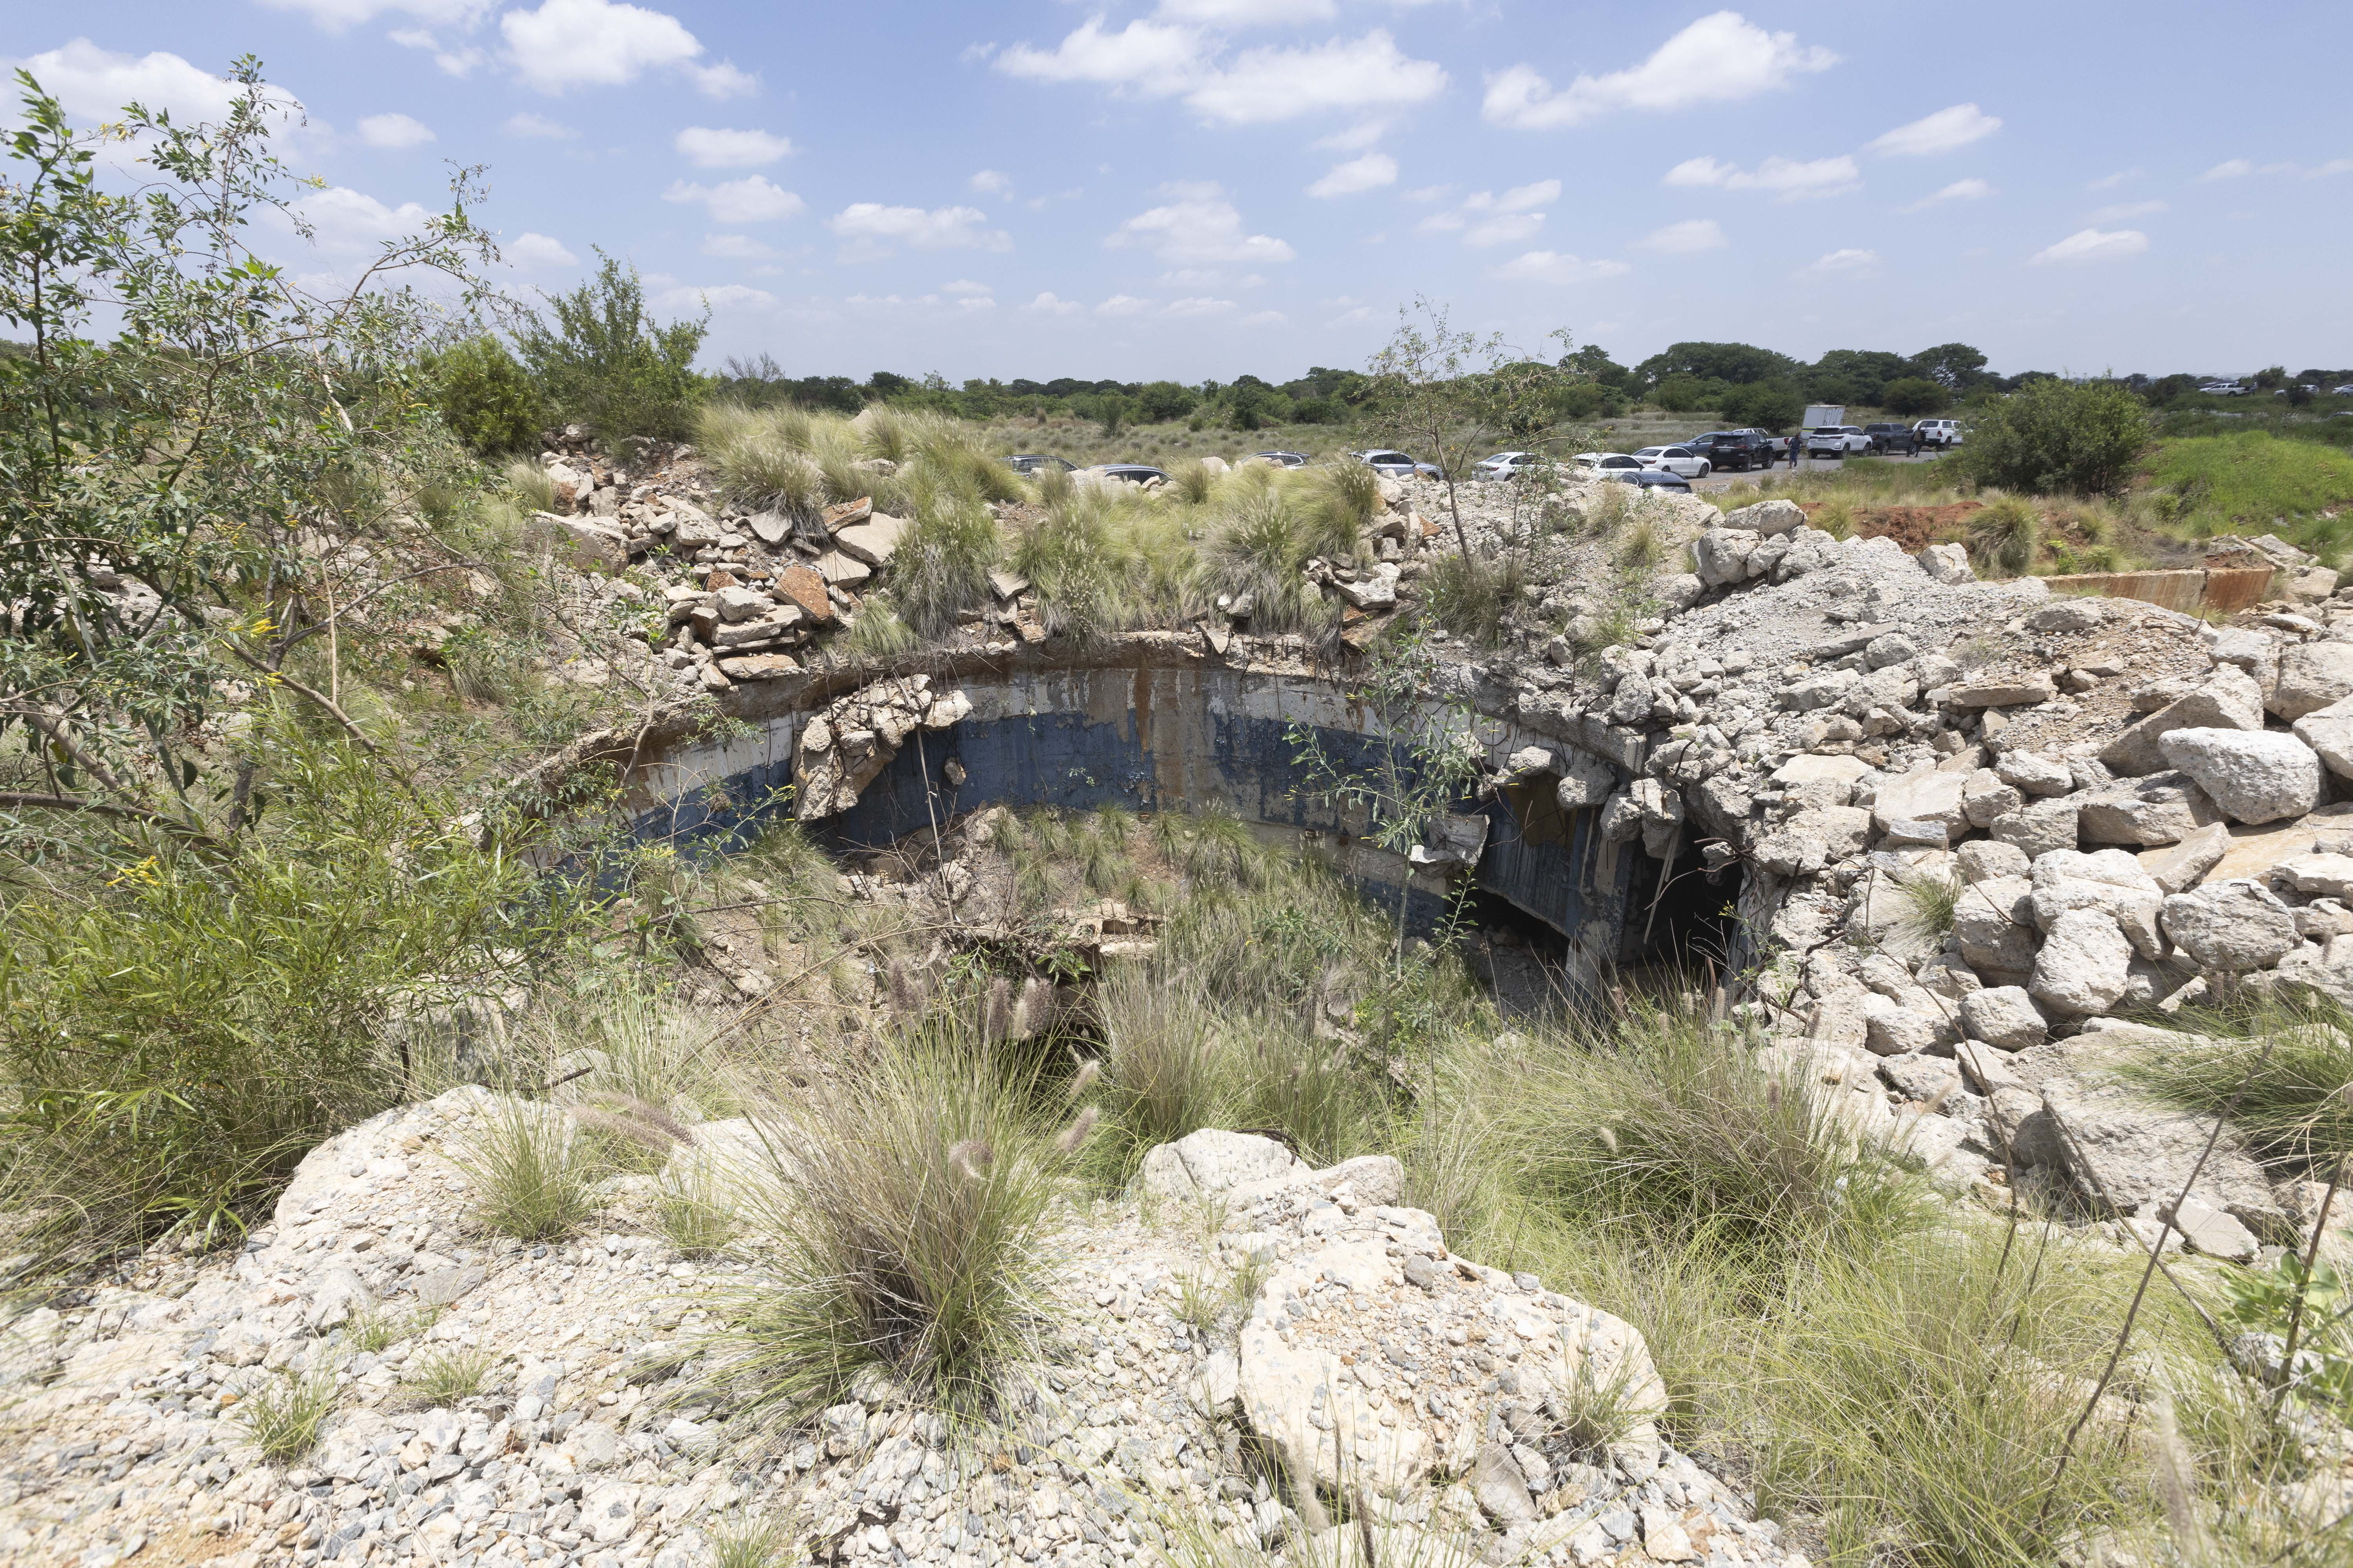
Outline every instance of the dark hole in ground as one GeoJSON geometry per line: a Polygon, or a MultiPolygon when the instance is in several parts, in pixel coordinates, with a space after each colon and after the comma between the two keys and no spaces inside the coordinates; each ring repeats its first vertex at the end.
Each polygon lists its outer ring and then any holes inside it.
{"type": "Polygon", "coordinates": [[[1695,843],[1684,845],[1671,866],[1629,847],[1636,854],[1627,909],[1620,971],[1629,978],[1661,986],[1722,983],[1736,973],[1737,920],[1735,910],[1740,889],[1740,869],[1736,860],[1711,872],[1695,843]]]}

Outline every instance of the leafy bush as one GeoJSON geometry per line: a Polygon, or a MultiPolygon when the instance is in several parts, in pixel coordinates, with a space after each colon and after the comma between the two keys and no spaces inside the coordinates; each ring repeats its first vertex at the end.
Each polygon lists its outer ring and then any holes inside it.
{"type": "Polygon", "coordinates": [[[523,368],[496,338],[486,334],[467,341],[425,362],[425,368],[433,374],[438,389],[438,405],[445,424],[475,452],[487,457],[534,448],[544,424],[544,411],[538,389],[523,368]]]}
{"type": "Polygon", "coordinates": [[[1802,390],[1784,381],[1761,381],[1731,388],[1722,398],[1720,411],[1727,424],[1769,431],[1795,428],[1802,417],[1806,402],[1802,390]]]}
{"type": "Polygon", "coordinates": [[[1907,416],[1931,415],[1948,405],[1951,393],[1934,380],[1917,376],[1898,378],[1889,382],[1882,388],[1880,405],[1893,414],[1907,416]]]}
{"type": "Polygon", "coordinates": [[[691,434],[704,384],[690,366],[707,331],[708,317],[659,325],[647,306],[637,268],[601,253],[597,277],[562,295],[546,296],[546,314],[529,316],[514,332],[516,350],[559,418],[582,422],[599,439],[609,444],[632,436],[675,439],[691,434]]]}
{"type": "Polygon", "coordinates": [[[1962,469],[1980,483],[2022,493],[2110,494],[2121,489],[2135,470],[2152,438],[2147,405],[2126,387],[2110,382],[2073,383],[2054,378],[2038,381],[1982,408],[1957,458],[1962,469]]]}
{"type": "Polygon", "coordinates": [[[32,896],[7,910],[0,955],[0,1068],[9,1104],[0,1151],[14,1207],[65,1201],[100,1231],[149,1232],[176,1223],[213,1235],[270,1194],[312,1145],[408,1094],[439,1069],[424,1023],[436,1005],[495,987],[526,946],[566,920],[568,905],[526,900],[530,874],[514,858],[479,850],[457,805],[413,795],[380,764],[352,751],[287,737],[284,764],[268,787],[269,826],[236,857],[218,860],[179,849],[126,856],[112,884],[93,896],[32,896]]]}

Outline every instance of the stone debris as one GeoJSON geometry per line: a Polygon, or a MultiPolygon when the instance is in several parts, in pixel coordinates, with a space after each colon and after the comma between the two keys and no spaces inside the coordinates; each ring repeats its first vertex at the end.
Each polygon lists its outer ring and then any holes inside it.
{"type": "MultiPolygon", "coordinates": [[[[246,1568],[289,1563],[700,1566],[722,1533],[764,1518],[786,1531],[783,1562],[1125,1567],[1200,1537],[1305,1562],[1345,1501],[1386,1539],[1455,1561],[1582,1565],[1627,1560],[1804,1563],[1739,1491],[1664,1442],[1651,1418],[1665,1399],[1640,1335],[1620,1320],[1450,1252],[1430,1215],[1403,1206],[1396,1162],[1371,1158],[1314,1173],[1264,1140],[1223,1133],[1223,1226],[1206,1231],[1190,1198],[1060,1208],[1041,1350],[995,1426],[953,1428],[878,1377],[783,1436],[740,1430],[691,1373],[717,1320],[712,1292],[758,1284],[754,1263],[681,1257],[652,1225],[642,1177],[615,1178],[592,1228],[575,1239],[532,1246],[477,1231],[450,1155],[510,1103],[470,1087],[373,1118],[311,1152],[265,1225],[234,1252],[196,1258],[162,1248],[67,1312],[45,1308],[17,1319],[0,1352],[9,1467],[0,1484],[0,1557],[28,1564],[165,1561],[246,1568]],[[263,1460],[235,1415],[258,1393],[307,1380],[335,1390],[314,1447],[281,1467],[263,1460]],[[412,1397],[417,1374],[450,1356],[478,1358],[480,1390],[443,1404],[412,1397]],[[1180,1313],[1190,1289],[1233,1300],[1219,1327],[1180,1313]],[[1250,1458],[1261,1444],[1293,1461],[1272,1474],[1250,1458]]],[[[733,1149],[728,1169],[775,1171],[777,1154],[741,1123],[700,1124],[683,1149],[733,1149]]]]}
{"type": "Polygon", "coordinates": [[[920,729],[944,730],[970,713],[971,701],[961,691],[933,692],[928,674],[879,681],[835,700],[802,724],[794,750],[795,816],[804,821],[844,812],[856,804],[859,795],[897,754],[907,738],[920,729]]]}

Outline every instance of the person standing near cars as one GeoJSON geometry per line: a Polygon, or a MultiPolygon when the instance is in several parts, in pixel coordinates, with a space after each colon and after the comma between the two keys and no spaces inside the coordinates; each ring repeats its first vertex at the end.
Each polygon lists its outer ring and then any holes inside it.
{"type": "Polygon", "coordinates": [[[1799,468],[1805,431],[1800,426],[1789,439],[1789,466],[1792,470],[1799,468]]]}

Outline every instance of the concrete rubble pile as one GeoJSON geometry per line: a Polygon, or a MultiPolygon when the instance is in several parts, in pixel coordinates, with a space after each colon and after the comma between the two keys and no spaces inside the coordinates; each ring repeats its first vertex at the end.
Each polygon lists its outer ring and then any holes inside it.
{"type": "MultiPolygon", "coordinates": [[[[723,1533],[761,1516],[780,1526],[780,1561],[961,1565],[1152,1563],[1196,1532],[1317,1563],[1344,1505],[1391,1551],[1460,1562],[1803,1563],[1746,1498],[1662,1441],[1653,1420],[1666,1398],[1639,1333],[1620,1320],[1449,1251],[1430,1214],[1401,1206],[1402,1171],[1386,1157],[1313,1172],[1266,1139],[1208,1131],[1151,1152],[1139,1194],[1107,1208],[1058,1211],[1040,1360],[1021,1369],[995,1423],[955,1429],[877,1373],[781,1440],[744,1429],[695,1376],[731,1291],[765,1284],[757,1263],[680,1256],[651,1220],[652,1176],[614,1177],[586,1235],[534,1247],[480,1231],[452,1156],[512,1104],[472,1087],[376,1117],[311,1152],[265,1225],[233,1254],[160,1254],[66,1312],[43,1308],[16,1321],[0,1350],[9,1462],[0,1483],[0,1554],[11,1563],[549,1563],[700,1568],[723,1533]],[[283,1467],[263,1461],[234,1417],[239,1401],[286,1378],[333,1381],[337,1401],[312,1449],[283,1467]],[[436,1357],[473,1354],[487,1369],[478,1393],[434,1403],[411,1397],[406,1383],[436,1357]],[[1214,1331],[1179,1316],[1187,1283],[1240,1278],[1246,1291],[1214,1331]],[[1206,1197],[1221,1224],[1147,1222],[1206,1197]]],[[[787,1165],[747,1121],[693,1124],[669,1159],[740,1194],[771,1188],[787,1165]]]]}
{"type": "MultiPolygon", "coordinates": [[[[1741,862],[1751,956],[1769,965],[1753,1018],[1774,1036],[1767,1064],[1851,1092],[1835,1098],[1857,1123],[1909,1148],[1956,1188],[2017,1176],[2153,1238],[2210,1128],[2117,1089],[2107,1069],[2131,1049],[2197,1049],[2196,1040],[2122,1019],[2252,991],[2353,1000],[2353,598],[2306,557],[2292,581],[2306,600],[2216,626],[2132,600],[2055,599],[2039,579],[1981,584],[1955,544],[1907,554],[1891,539],[1831,539],[1778,500],[1735,510],[1693,542],[1697,593],[1630,643],[1607,649],[1591,676],[1562,666],[1489,668],[1514,718],[1567,742],[1559,753],[1514,759],[1516,773],[1556,772],[1565,810],[1594,805],[1589,758],[1605,757],[1630,777],[1600,806],[1603,836],[1665,859],[1697,847],[1711,866],[1741,862]]],[[[2177,1219],[2171,1243],[2244,1262],[2309,1230],[2320,1191],[2310,1183],[2276,1183],[2227,1138],[2177,1219]]]]}

